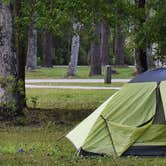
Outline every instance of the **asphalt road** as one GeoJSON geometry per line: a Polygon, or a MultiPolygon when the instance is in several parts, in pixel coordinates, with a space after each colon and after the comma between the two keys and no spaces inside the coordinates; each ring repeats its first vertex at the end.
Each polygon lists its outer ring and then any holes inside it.
{"type": "Polygon", "coordinates": [[[77,89],[92,90],[118,90],[122,88],[120,87],[98,87],[96,86],[97,87],[92,86],[94,87],[90,86],[55,86],[49,85],[51,86],[47,85],[35,85],[27,84],[26,87],[27,88],[43,89],[77,89]]]}
{"type": "MultiPolygon", "coordinates": [[[[96,87],[92,86],[68,86],[70,85],[63,86],[55,85],[57,86],[49,85],[33,85],[30,83],[103,83],[104,81],[104,79],[27,79],[26,81],[27,85],[26,83],[26,88],[30,88],[47,89],[77,89],[94,90],[92,89],[97,90],[118,90],[122,88],[120,87],[104,87],[94,86],[96,87]]],[[[128,82],[131,80],[129,79],[112,79],[112,82],[128,82]]]]}
{"type": "MultiPolygon", "coordinates": [[[[103,83],[104,81],[104,79],[28,79],[27,78],[26,83],[103,83]]],[[[128,82],[131,80],[129,79],[112,79],[112,82],[128,82]]]]}

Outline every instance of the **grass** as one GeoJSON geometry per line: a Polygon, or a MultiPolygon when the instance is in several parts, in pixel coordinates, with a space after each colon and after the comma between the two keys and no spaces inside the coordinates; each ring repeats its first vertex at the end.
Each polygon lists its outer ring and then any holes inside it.
{"type": "Polygon", "coordinates": [[[30,83],[28,84],[35,85],[40,85],[55,86],[88,86],[92,87],[90,86],[95,87],[120,87],[124,85],[126,83],[122,82],[114,82],[110,84],[100,83],[69,83],[71,82],[67,83],[53,83],[49,82],[51,83],[44,82],[42,83],[30,83]]]}
{"type": "Polygon", "coordinates": [[[49,109],[68,110],[77,110],[75,111],[84,110],[93,110],[96,108],[114,93],[117,91],[113,90],[82,90],[74,89],[76,90],[66,89],[28,89],[26,90],[27,94],[27,102],[29,107],[33,107],[34,103],[35,102],[36,102],[35,108],[45,109],[49,109]],[[34,96],[36,101],[32,102],[34,101],[33,100],[34,96]]]}
{"type": "Polygon", "coordinates": [[[110,157],[98,157],[92,158],[88,157],[88,158],[77,157],[75,154],[76,151],[72,144],[65,138],[64,138],[59,141],[56,140],[59,138],[71,129],[74,126],[51,124],[39,127],[9,127],[5,126],[0,129],[0,166],[86,166],[90,166],[94,165],[99,166],[115,166],[115,161],[117,164],[117,166],[166,166],[166,158],[149,158],[129,157],[125,157],[117,158],[114,160],[110,157]]]}
{"type": "MultiPolygon", "coordinates": [[[[64,78],[66,77],[67,69],[67,65],[66,67],[62,67],[46,68],[40,68],[34,71],[27,71],[26,74],[26,78],[29,79],[42,78],[40,79],[49,78],[51,79],[56,78],[64,78]]],[[[134,69],[130,67],[121,67],[117,68],[112,68],[117,71],[117,74],[113,74],[112,78],[131,78],[133,77],[134,69]]],[[[90,68],[88,67],[78,67],[77,79],[78,78],[103,78],[104,76],[105,75],[99,76],[97,76],[89,77],[89,72],[90,68]]],[[[101,73],[104,73],[104,68],[102,70],[103,72],[101,73]]]]}
{"type": "Polygon", "coordinates": [[[29,107],[34,108],[27,111],[26,112],[27,117],[24,119],[22,118],[14,119],[14,122],[0,122],[0,166],[86,166],[91,166],[93,165],[100,166],[166,166],[166,158],[158,158],[160,157],[152,158],[126,157],[122,157],[113,159],[112,157],[89,157],[85,158],[76,155],[76,150],[72,144],[65,138],[63,136],[68,132],[79,122],[100,105],[104,101],[110,96],[116,92],[115,90],[72,90],[50,89],[27,89],[27,102],[29,107]]]}
{"type": "Polygon", "coordinates": [[[114,159],[111,157],[89,157],[85,158],[76,155],[76,150],[72,144],[65,138],[63,136],[68,132],[79,122],[84,118],[110,96],[117,91],[109,90],[72,90],[40,89],[27,89],[27,98],[29,107],[34,107],[34,103],[30,100],[37,100],[36,102],[35,109],[31,109],[25,113],[28,115],[25,119],[20,118],[14,120],[15,124],[12,121],[8,122],[0,122],[0,166],[86,166],[90,166],[94,165],[99,166],[115,166],[115,161],[117,166],[166,166],[166,158],[150,158],[128,157],[122,157],[114,159]],[[32,99],[32,98],[36,96],[36,99],[32,99]]]}

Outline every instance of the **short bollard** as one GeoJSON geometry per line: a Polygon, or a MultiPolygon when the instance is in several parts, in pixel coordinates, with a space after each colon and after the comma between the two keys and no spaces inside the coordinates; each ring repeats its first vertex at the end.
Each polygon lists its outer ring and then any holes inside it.
{"type": "Polygon", "coordinates": [[[111,70],[111,66],[110,65],[106,65],[105,74],[104,84],[105,83],[106,83],[109,84],[107,83],[111,84],[111,74],[112,74],[111,70]]]}

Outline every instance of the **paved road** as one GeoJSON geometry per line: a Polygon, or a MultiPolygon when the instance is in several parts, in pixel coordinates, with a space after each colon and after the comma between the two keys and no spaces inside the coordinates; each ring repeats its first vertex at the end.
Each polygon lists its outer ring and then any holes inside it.
{"type": "Polygon", "coordinates": [[[26,84],[26,88],[30,88],[45,89],[77,89],[92,90],[118,90],[122,88],[120,87],[96,87],[92,86],[94,87],[88,86],[89,87],[85,86],[87,87],[83,86],[54,86],[40,85],[32,85],[28,84],[27,86],[26,84]]]}
{"type": "MultiPolygon", "coordinates": [[[[27,78],[26,83],[103,83],[104,81],[104,79],[28,79],[27,78]]],[[[131,80],[129,79],[112,79],[112,82],[128,82],[131,80]]]]}
{"type": "MultiPolygon", "coordinates": [[[[29,83],[103,83],[104,81],[104,79],[27,79],[26,82],[27,83],[26,88],[37,88],[46,89],[44,88],[49,89],[85,89],[94,90],[92,89],[97,90],[118,90],[122,88],[120,87],[101,87],[95,86],[97,87],[91,86],[63,86],[43,85],[32,85],[29,83]]],[[[129,79],[112,79],[112,82],[128,82],[131,80],[129,79]]]]}

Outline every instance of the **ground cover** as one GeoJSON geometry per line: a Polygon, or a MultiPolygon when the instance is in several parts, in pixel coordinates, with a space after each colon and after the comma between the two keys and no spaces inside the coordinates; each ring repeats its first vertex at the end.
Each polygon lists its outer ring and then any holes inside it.
{"type": "Polygon", "coordinates": [[[117,91],[115,90],[83,90],[73,89],[75,90],[69,89],[28,89],[26,90],[27,96],[27,100],[28,106],[32,108],[49,109],[68,110],[74,110],[78,111],[83,110],[94,110],[108,98],[117,91]]]}
{"type": "Polygon", "coordinates": [[[27,89],[27,102],[30,109],[25,110],[26,117],[22,118],[22,117],[8,121],[0,121],[0,166],[86,166],[90,166],[94,165],[99,166],[146,166],[166,166],[166,158],[150,158],[128,157],[113,158],[111,157],[89,157],[85,158],[76,155],[76,150],[73,145],[63,136],[68,132],[77,124],[86,117],[96,108],[102,103],[110,96],[116,92],[115,90],[78,90],[34,89],[27,89]]]}
{"type": "Polygon", "coordinates": [[[19,127],[12,127],[2,126],[0,130],[0,165],[3,166],[86,166],[90,166],[94,165],[99,166],[116,166],[114,165],[121,166],[166,166],[166,158],[153,157],[153,158],[126,157],[122,157],[113,159],[112,157],[89,157],[85,158],[76,156],[76,151],[72,144],[65,138],[62,136],[67,132],[74,126],[74,122],[72,122],[72,125],[62,124],[49,123],[46,125],[38,127],[33,126],[19,127]]]}

